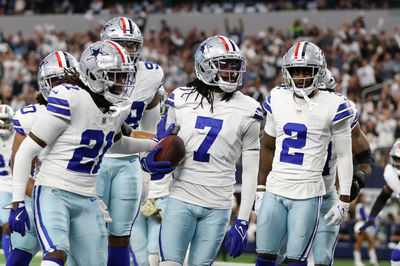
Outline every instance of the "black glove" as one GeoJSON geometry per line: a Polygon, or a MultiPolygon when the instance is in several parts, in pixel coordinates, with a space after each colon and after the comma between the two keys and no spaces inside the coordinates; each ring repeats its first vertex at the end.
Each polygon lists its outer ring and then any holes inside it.
{"type": "Polygon", "coordinates": [[[360,189],[365,187],[366,179],[366,173],[362,171],[357,171],[357,172],[353,177],[352,184],[351,188],[350,201],[352,201],[356,199],[359,193],[360,189]]]}

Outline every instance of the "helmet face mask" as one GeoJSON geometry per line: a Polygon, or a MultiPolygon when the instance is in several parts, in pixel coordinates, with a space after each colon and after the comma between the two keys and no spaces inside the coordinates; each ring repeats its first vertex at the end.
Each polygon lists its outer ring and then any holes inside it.
{"type": "Polygon", "coordinates": [[[291,87],[298,96],[310,95],[313,91],[318,89],[323,82],[323,78],[325,74],[326,66],[326,61],[321,49],[311,42],[299,42],[290,48],[283,58],[282,73],[287,87],[291,87]]]}
{"type": "Polygon", "coordinates": [[[38,75],[38,81],[39,89],[46,101],[52,88],[56,86],[61,84],[61,78],[63,78],[65,74],[65,69],[78,69],[78,63],[76,59],[70,54],[66,52],[61,51],[57,51],[51,53],[43,59],[39,66],[38,75]]]}
{"type": "Polygon", "coordinates": [[[134,75],[134,66],[127,52],[123,47],[116,43],[111,41],[99,41],[89,46],[82,54],[80,61],[80,69],[85,78],[88,87],[94,92],[99,94],[103,94],[106,100],[112,103],[117,103],[123,101],[127,96],[128,91],[131,91],[135,84],[134,75]]]}
{"type": "Polygon", "coordinates": [[[14,130],[12,121],[14,113],[13,109],[10,106],[6,105],[0,105],[0,137],[5,138],[7,138],[12,134],[13,130],[14,130]]]}
{"type": "Polygon", "coordinates": [[[226,37],[222,36],[213,36],[204,41],[197,50],[195,56],[195,69],[197,78],[204,82],[205,84],[218,87],[222,90],[229,93],[235,91],[242,83],[243,74],[246,70],[246,61],[239,48],[233,41],[226,37]]]}
{"type": "Polygon", "coordinates": [[[123,47],[124,47],[129,54],[133,63],[135,64],[139,61],[140,57],[140,53],[143,43],[143,37],[139,28],[131,19],[124,17],[116,17],[107,22],[107,23],[103,28],[100,35],[100,40],[110,40],[119,43],[123,47]]]}

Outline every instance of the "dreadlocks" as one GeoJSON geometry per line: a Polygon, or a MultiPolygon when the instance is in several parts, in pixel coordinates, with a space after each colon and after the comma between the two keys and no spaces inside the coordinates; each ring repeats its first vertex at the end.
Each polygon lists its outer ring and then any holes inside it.
{"type": "MultiPolygon", "coordinates": [[[[198,96],[202,97],[200,102],[198,106],[196,108],[200,107],[199,106],[203,107],[203,100],[206,99],[211,105],[211,112],[213,112],[214,106],[213,107],[214,101],[214,96],[213,91],[217,91],[224,92],[215,86],[211,86],[204,83],[200,80],[197,78],[187,83],[187,86],[191,88],[188,92],[183,95],[184,96],[185,94],[188,98],[191,93],[197,93],[196,100],[198,96]]],[[[233,97],[234,93],[235,92],[230,92],[232,93],[224,93],[224,97],[220,100],[224,101],[228,101],[233,97]]]]}

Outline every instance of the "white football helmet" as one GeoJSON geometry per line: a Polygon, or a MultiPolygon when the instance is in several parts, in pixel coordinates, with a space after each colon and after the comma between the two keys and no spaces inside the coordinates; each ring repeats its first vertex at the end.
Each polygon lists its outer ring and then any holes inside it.
{"type": "Polygon", "coordinates": [[[127,97],[127,91],[132,89],[134,86],[134,81],[132,77],[134,70],[134,66],[126,50],[116,42],[110,41],[99,41],[92,44],[82,53],[79,64],[80,70],[84,76],[88,86],[93,92],[104,95],[105,99],[112,103],[117,103],[123,100],[127,97]]]}
{"type": "Polygon", "coordinates": [[[0,106],[0,137],[5,138],[9,137],[12,133],[14,129],[12,121],[14,114],[13,108],[8,105],[3,104],[1,105],[0,106]]]}
{"type": "Polygon", "coordinates": [[[143,37],[139,28],[131,19],[124,17],[115,17],[108,22],[103,28],[100,35],[100,40],[110,40],[118,43],[125,48],[131,57],[134,64],[136,64],[140,57],[140,53],[143,43],[143,37]]]}
{"type": "Polygon", "coordinates": [[[197,78],[208,85],[217,86],[224,91],[230,93],[236,90],[242,83],[243,74],[246,70],[246,60],[239,48],[231,39],[221,35],[219,36],[214,36],[210,37],[201,43],[195,54],[195,70],[197,78]]]}
{"type": "Polygon", "coordinates": [[[323,53],[321,49],[316,45],[311,42],[307,41],[303,41],[297,43],[290,48],[283,58],[283,62],[282,69],[283,77],[287,86],[293,88],[295,93],[300,96],[303,97],[310,94],[315,90],[319,88],[320,84],[323,82],[323,78],[325,74],[326,66],[326,61],[323,53]],[[310,68],[311,76],[307,77],[293,78],[291,72],[295,71],[300,68],[310,68]],[[308,79],[312,79],[311,85],[305,87],[308,79]],[[300,81],[304,84],[299,87],[296,86],[296,81],[300,81]]]}
{"type": "Polygon", "coordinates": [[[393,145],[389,154],[390,156],[390,162],[395,169],[398,175],[400,176],[400,139],[393,144],[393,145]],[[397,163],[395,159],[399,160],[397,163]]]}
{"type": "Polygon", "coordinates": [[[39,66],[38,73],[38,81],[39,89],[45,99],[47,100],[49,94],[52,88],[60,84],[59,80],[65,75],[64,70],[72,68],[78,69],[78,63],[76,59],[70,54],[66,52],[62,51],[57,51],[51,53],[45,57],[42,61],[39,66]]]}

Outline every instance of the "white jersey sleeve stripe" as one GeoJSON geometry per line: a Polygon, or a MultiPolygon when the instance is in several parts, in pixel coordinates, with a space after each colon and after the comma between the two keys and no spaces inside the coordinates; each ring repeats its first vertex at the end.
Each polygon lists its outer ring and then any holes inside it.
{"type": "Polygon", "coordinates": [[[26,135],[19,121],[20,120],[13,119],[13,123],[15,131],[21,134],[26,135]]]}
{"type": "Polygon", "coordinates": [[[352,130],[353,129],[357,123],[359,119],[359,112],[357,111],[354,119],[351,125],[352,130]]]}
{"type": "Polygon", "coordinates": [[[254,116],[253,114],[253,118],[263,121],[264,119],[262,110],[259,106],[256,110],[254,116]]]}
{"type": "Polygon", "coordinates": [[[333,120],[333,121],[337,122],[341,120],[345,119],[353,115],[354,113],[352,109],[349,109],[345,111],[338,114],[337,113],[333,120]]]}
{"type": "Polygon", "coordinates": [[[339,113],[339,112],[344,110],[352,106],[351,105],[349,102],[345,102],[345,103],[340,104],[337,110],[337,113],[339,113]]]}
{"type": "Polygon", "coordinates": [[[69,104],[67,100],[57,98],[53,97],[48,97],[48,103],[53,104],[60,105],[65,107],[69,107],[69,104]]]}
{"type": "Polygon", "coordinates": [[[47,110],[53,113],[61,115],[61,117],[69,119],[71,115],[70,110],[61,108],[58,107],[50,104],[47,105],[47,110]]]}
{"type": "Polygon", "coordinates": [[[173,107],[175,106],[175,100],[174,102],[175,94],[173,93],[171,93],[166,102],[168,102],[166,103],[173,107]]]}
{"type": "Polygon", "coordinates": [[[263,104],[264,109],[271,114],[272,114],[272,110],[270,106],[267,102],[267,100],[265,100],[263,104]]]}

